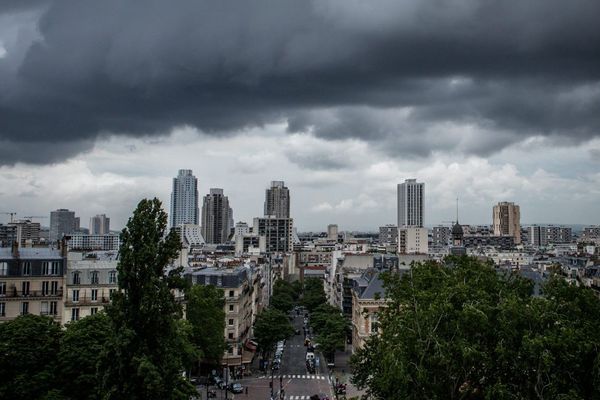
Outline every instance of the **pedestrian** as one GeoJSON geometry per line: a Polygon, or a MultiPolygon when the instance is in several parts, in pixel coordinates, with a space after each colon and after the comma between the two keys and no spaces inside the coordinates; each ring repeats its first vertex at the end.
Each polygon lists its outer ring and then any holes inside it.
{"type": "Polygon", "coordinates": [[[248,386],[246,386],[245,389],[245,394],[247,397],[248,393],[248,386]]]}

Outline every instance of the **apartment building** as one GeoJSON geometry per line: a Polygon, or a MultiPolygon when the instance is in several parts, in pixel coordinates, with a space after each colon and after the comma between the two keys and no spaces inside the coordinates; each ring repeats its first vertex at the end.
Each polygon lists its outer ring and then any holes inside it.
{"type": "Polygon", "coordinates": [[[20,315],[29,314],[45,315],[53,317],[57,322],[62,320],[64,283],[66,266],[66,249],[63,242],[59,250],[47,248],[20,248],[15,241],[11,247],[0,248],[0,321],[12,320],[20,315]]]}
{"type": "Polygon", "coordinates": [[[383,283],[379,277],[379,273],[371,273],[362,275],[360,279],[356,281],[352,291],[352,351],[354,352],[364,346],[365,342],[371,335],[379,333],[378,313],[382,308],[387,307],[383,283]]]}
{"type": "Polygon", "coordinates": [[[67,260],[67,271],[65,280],[64,301],[64,309],[61,322],[65,324],[72,321],[76,321],[84,317],[93,315],[102,310],[110,301],[110,297],[113,291],[117,290],[118,284],[117,264],[118,264],[117,252],[69,252],[67,260]]]}

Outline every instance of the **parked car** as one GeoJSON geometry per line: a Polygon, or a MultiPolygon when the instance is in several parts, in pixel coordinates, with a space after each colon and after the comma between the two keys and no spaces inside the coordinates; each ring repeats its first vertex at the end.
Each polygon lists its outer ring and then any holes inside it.
{"type": "Polygon", "coordinates": [[[273,361],[272,368],[274,370],[279,370],[280,365],[280,361],[277,359],[273,361]]]}
{"type": "Polygon", "coordinates": [[[236,382],[235,383],[231,383],[229,386],[229,390],[234,393],[236,394],[243,393],[244,389],[242,385],[240,383],[236,382]]]}
{"type": "Polygon", "coordinates": [[[213,376],[212,378],[213,384],[217,386],[218,388],[223,389],[225,386],[225,382],[218,376],[213,376]]]}

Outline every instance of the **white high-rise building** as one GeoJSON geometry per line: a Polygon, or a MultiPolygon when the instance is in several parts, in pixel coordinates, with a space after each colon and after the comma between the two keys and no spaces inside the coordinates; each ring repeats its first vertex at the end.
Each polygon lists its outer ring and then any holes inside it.
{"type": "Polygon", "coordinates": [[[91,235],[106,235],[110,233],[110,219],[104,214],[100,214],[90,218],[90,225],[89,229],[91,235]]]}
{"type": "Polygon", "coordinates": [[[424,183],[419,183],[414,179],[407,179],[404,183],[398,184],[398,228],[407,227],[418,227],[422,228],[424,225],[424,183]]]}
{"type": "Polygon", "coordinates": [[[264,208],[264,216],[273,216],[277,218],[290,218],[290,197],[289,190],[285,185],[284,181],[272,181],[270,188],[266,189],[264,208]]]}
{"type": "Polygon", "coordinates": [[[199,221],[198,196],[197,179],[192,173],[192,170],[186,169],[182,169],[178,171],[178,176],[173,179],[173,184],[171,198],[171,204],[170,221],[171,227],[176,227],[183,224],[191,224],[198,225],[199,221]]]}
{"type": "Polygon", "coordinates": [[[493,223],[494,235],[498,235],[513,236],[515,245],[521,244],[520,212],[520,207],[512,202],[500,202],[493,207],[493,223]]]}

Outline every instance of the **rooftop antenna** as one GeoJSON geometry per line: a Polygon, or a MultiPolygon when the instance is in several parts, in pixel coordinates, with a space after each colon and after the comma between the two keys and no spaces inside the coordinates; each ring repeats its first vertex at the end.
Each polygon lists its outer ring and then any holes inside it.
{"type": "Polygon", "coordinates": [[[456,199],[456,223],[458,224],[459,219],[458,218],[459,213],[457,212],[459,211],[458,204],[458,196],[456,199]]]}

